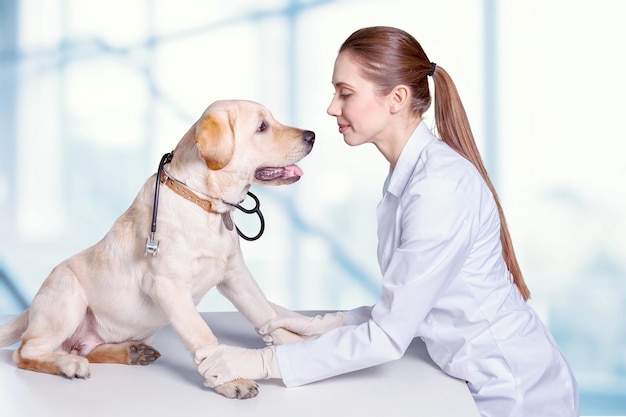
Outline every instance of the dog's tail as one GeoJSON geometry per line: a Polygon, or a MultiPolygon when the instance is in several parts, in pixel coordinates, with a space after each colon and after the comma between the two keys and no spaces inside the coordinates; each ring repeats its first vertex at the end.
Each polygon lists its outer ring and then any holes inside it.
{"type": "Polygon", "coordinates": [[[4,325],[0,326],[0,347],[4,347],[9,346],[19,341],[22,335],[28,327],[29,319],[29,314],[28,309],[4,325]]]}

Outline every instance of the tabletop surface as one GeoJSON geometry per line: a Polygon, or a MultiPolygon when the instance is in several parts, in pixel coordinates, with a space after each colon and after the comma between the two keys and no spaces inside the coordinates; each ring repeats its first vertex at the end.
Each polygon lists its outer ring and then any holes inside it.
{"type": "MultiPolygon", "coordinates": [[[[113,364],[91,364],[91,378],[84,380],[71,380],[56,376],[17,369],[11,359],[15,346],[0,349],[0,415],[4,417],[26,416],[31,417],[63,416],[67,417],[130,416],[143,417],[209,415],[223,417],[250,416],[293,417],[378,416],[479,417],[466,383],[446,375],[431,362],[421,339],[415,339],[402,359],[382,365],[295,388],[287,388],[278,380],[259,380],[259,394],[256,398],[244,400],[228,399],[203,386],[203,379],[196,370],[191,356],[171,327],[166,327],[157,334],[152,344],[162,355],[154,364],[147,366],[129,366],[113,364]]],[[[237,312],[201,313],[221,343],[254,348],[264,347],[264,343],[255,332],[253,326],[237,312]]],[[[10,317],[0,317],[0,324],[6,322],[10,317]]]]}

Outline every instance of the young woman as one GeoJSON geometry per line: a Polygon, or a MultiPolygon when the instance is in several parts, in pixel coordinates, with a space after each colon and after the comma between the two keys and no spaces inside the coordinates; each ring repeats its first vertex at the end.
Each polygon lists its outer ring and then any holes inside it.
{"type": "Polygon", "coordinates": [[[278,309],[279,316],[259,330],[262,335],[281,327],[306,336],[318,336],[297,343],[255,350],[227,346],[209,347],[196,352],[197,367],[210,387],[238,378],[282,378],[286,386],[297,386],[400,358],[415,337],[422,337],[433,361],[447,374],[466,381],[482,416],[578,416],[578,396],[575,378],[556,344],[534,310],[525,303],[530,295],[518,266],[499,199],[483,165],[458,93],[447,71],[430,61],[418,42],[405,31],[388,27],[371,27],[356,31],[342,44],[334,66],[332,81],[336,92],[327,112],[337,119],[339,131],[348,145],[374,144],[391,165],[378,211],[378,257],[383,279],[381,299],[373,306],[311,318],[278,309]],[[433,135],[421,118],[431,104],[428,77],[434,82],[435,122],[440,139],[433,135]]]}

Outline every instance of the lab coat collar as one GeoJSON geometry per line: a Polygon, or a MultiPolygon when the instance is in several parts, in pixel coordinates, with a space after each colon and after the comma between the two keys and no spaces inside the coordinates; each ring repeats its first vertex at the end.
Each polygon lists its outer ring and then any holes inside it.
{"type": "Polygon", "coordinates": [[[422,152],[428,144],[434,140],[438,140],[432,133],[426,124],[424,120],[422,120],[410,137],[404,147],[396,163],[395,169],[390,167],[389,173],[384,188],[384,192],[388,192],[398,197],[401,195],[409,180],[413,172],[422,152]]]}

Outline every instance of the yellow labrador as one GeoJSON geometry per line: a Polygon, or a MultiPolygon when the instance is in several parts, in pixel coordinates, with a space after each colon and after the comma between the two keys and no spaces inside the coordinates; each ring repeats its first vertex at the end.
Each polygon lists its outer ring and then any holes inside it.
{"type": "MultiPolygon", "coordinates": [[[[312,150],[315,133],[279,124],[265,107],[255,102],[234,100],[213,102],[183,137],[169,158],[164,158],[159,173],[148,179],[127,211],[121,215],[101,241],[58,265],[46,279],[27,310],[0,329],[0,347],[22,341],[14,356],[17,367],[74,378],[90,377],[89,363],[149,364],[160,354],[146,343],[163,326],[171,324],[191,352],[218,341],[195,307],[212,287],[216,287],[257,328],[277,315],[246,267],[230,214],[236,205],[244,199],[251,184],[281,185],[296,182],[303,173],[295,164],[312,150]]],[[[247,398],[256,396],[259,390],[253,380],[236,380],[215,388],[217,392],[227,397],[247,398]]],[[[271,335],[276,343],[294,342],[299,338],[283,329],[271,335]]]]}

